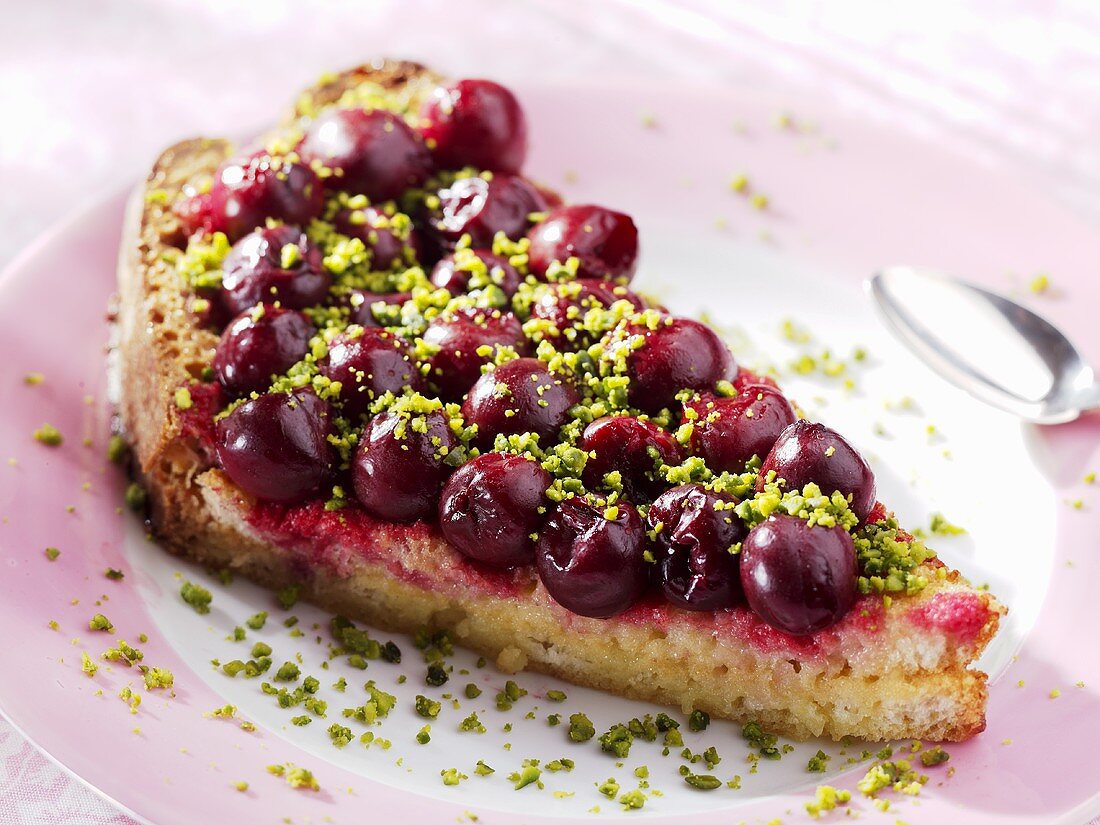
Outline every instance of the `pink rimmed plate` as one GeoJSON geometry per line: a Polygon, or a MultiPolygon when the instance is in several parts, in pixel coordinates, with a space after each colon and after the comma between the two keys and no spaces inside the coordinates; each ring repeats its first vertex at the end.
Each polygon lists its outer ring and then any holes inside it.
{"type": "MultiPolygon", "coordinates": [[[[988,731],[967,744],[949,746],[950,766],[927,770],[931,780],[918,798],[893,797],[890,815],[911,822],[1076,822],[1100,810],[1091,752],[1100,734],[1100,674],[1092,593],[1100,568],[1093,546],[1100,531],[1100,491],[1082,480],[1100,465],[1100,419],[1053,428],[1027,428],[942,384],[883,334],[858,288],[860,279],[883,264],[905,262],[944,267],[999,290],[1025,296],[1030,276],[1048,271],[1056,288],[1034,305],[1070,332],[1100,365],[1100,341],[1092,317],[1100,303],[1100,285],[1086,267],[1100,257],[1100,235],[1003,170],[979,168],[934,146],[796,98],[777,101],[738,91],[534,86],[518,89],[533,122],[532,173],[579,201],[601,201],[636,215],[646,249],[637,285],[682,314],[708,313],[745,363],[786,366],[803,355],[845,357],[854,389],[816,373],[783,380],[809,413],[845,431],[871,456],[883,496],[908,525],[924,525],[935,510],[968,528],[966,536],[934,539],[947,561],[996,591],[1013,612],[982,662],[991,675],[988,731]],[[778,104],[814,128],[776,129],[778,104]],[[786,318],[812,333],[808,344],[779,333],[786,318]],[[735,194],[728,183],[742,172],[750,192],[735,194]],[[766,195],[766,209],[753,208],[751,194],[766,195]],[[847,357],[858,346],[870,354],[860,362],[847,357]]],[[[740,790],[693,791],[678,776],[679,759],[639,742],[621,767],[594,746],[572,746],[546,716],[584,711],[601,727],[657,709],[524,674],[516,680],[530,692],[508,714],[495,710],[494,696],[507,678],[459,653],[451,685],[463,708],[445,706],[428,745],[417,745],[413,696],[423,692],[423,665],[407,639],[401,666],[372,663],[365,673],[325,659],[325,615],[305,605],[292,609],[304,636],[292,636],[270,594],[240,581],[229,587],[161,552],[122,506],[123,477],[104,457],[109,428],[104,354],[124,196],[120,194],[75,217],[27,250],[0,280],[0,389],[8,405],[0,421],[0,508],[0,618],[5,628],[0,710],[57,762],[140,819],[160,823],[255,821],[450,821],[476,815],[481,822],[590,821],[594,814],[706,823],[737,819],[798,821],[818,782],[851,788],[866,767],[846,763],[863,748],[809,742],[751,774],[737,728],[717,721],[703,734],[685,734],[693,751],[714,745],[724,760],[711,771],[724,780],[741,775],[740,790]],[[271,644],[279,661],[301,654],[304,670],[320,678],[330,717],[300,729],[252,682],[228,680],[209,661],[242,658],[259,639],[271,644]],[[369,677],[398,697],[398,708],[372,731],[392,745],[332,747],[325,729],[365,698],[359,687],[369,677]],[[81,651],[95,657],[122,638],[139,645],[147,663],[174,671],[174,696],[144,689],[134,671],[104,665],[93,678],[81,673],[81,651]],[[528,757],[549,761],[566,755],[577,762],[573,772],[543,772],[544,787],[515,790],[506,777],[528,757]],[[623,790],[636,789],[643,764],[649,771],[646,807],[626,812],[594,787],[614,776],[623,790]],[[180,577],[203,583],[215,593],[212,613],[200,617],[179,600],[180,577]],[[290,762],[315,772],[321,791],[292,790],[265,768],[290,762]],[[273,617],[243,643],[226,640],[245,618],[263,608],[273,617]],[[233,720],[203,715],[230,702],[257,728],[248,734],[233,720]],[[65,434],[60,448],[36,443],[31,432],[47,421],[65,434]],[[826,774],[807,774],[805,761],[821,747],[832,757],[826,774]],[[97,612],[110,617],[115,635],[89,632],[88,619],[97,612]],[[487,733],[459,733],[458,723],[476,710],[487,733]],[[117,695],[128,684],[144,696],[136,715],[117,695]],[[444,785],[439,774],[450,767],[469,776],[456,786],[444,785]],[[478,758],[497,769],[491,778],[473,772],[478,758]],[[484,690],[476,701],[461,694],[466,681],[484,690]],[[544,698],[555,687],[569,694],[561,705],[544,698]],[[102,575],[108,566],[125,571],[121,583],[102,575]],[[341,675],[350,683],[346,695],[330,688],[341,675]],[[48,545],[62,552],[53,563],[43,553],[48,545]]],[[[851,807],[879,816],[857,793],[851,807]]]]}

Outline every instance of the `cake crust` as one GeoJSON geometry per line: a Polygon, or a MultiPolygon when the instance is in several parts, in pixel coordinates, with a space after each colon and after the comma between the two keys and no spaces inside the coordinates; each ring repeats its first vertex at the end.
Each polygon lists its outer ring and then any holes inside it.
{"type": "MultiPolygon", "coordinates": [[[[891,649],[896,658],[872,656],[849,643],[824,656],[804,658],[743,643],[680,616],[660,627],[641,622],[588,620],[557,607],[533,575],[512,594],[456,586],[430,587],[395,572],[395,567],[341,546],[332,548],[340,564],[303,565],[306,538],[260,530],[248,518],[253,502],[216,468],[204,441],[174,400],[178,389],[199,383],[219,338],[198,323],[182,281],[165,252],[186,246],[186,233],[169,205],[185,187],[210,176],[234,148],[225,140],[192,139],[166,149],[130,202],[122,241],[119,270],[118,354],[120,423],[132,447],[136,474],[147,489],[152,526],[169,551],[207,566],[229,569],[272,588],[300,584],[302,597],[322,607],[391,631],[412,632],[422,626],[451,628],[457,642],[495,660],[503,671],[528,668],[628,697],[708,712],[717,718],[760,722],[766,729],[795,738],[853,736],[871,740],[910,738],[949,741],[966,739],[985,728],[986,676],[969,667],[995,633],[1004,608],[991,595],[973,589],[953,570],[918,597],[897,599],[873,642],[891,649]],[[962,640],[941,618],[934,600],[965,592],[977,618],[962,640]]],[[[332,103],[364,81],[418,95],[439,78],[418,64],[382,62],[329,77],[300,96],[288,122],[332,103]]],[[[393,534],[394,557],[459,557],[437,532],[429,529],[393,534]]]]}

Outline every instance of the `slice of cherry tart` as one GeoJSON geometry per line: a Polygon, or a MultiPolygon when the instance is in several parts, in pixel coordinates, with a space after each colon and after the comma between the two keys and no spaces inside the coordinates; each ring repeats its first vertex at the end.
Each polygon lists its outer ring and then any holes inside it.
{"type": "Polygon", "coordinates": [[[293,151],[267,146],[220,166],[208,190],[174,205],[194,234],[180,266],[206,310],[200,319],[220,331],[210,385],[191,387],[192,395],[212,400],[191,410],[220,470],[256,503],[257,523],[324,530],[368,528],[375,520],[438,531],[476,575],[536,578],[556,603],[573,614],[600,619],[657,608],[696,614],[742,613],[791,638],[815,634],[844,621],[864,594],[912,592],[921,586],[915,570],[932,555],[886,520],[876,503],[874,474],[848,440],[822,424],[802,420],[775,384],[740,368],[718,334],[705,324],[652,307],[628,287],[638,262],[638,231],[629,215],[596,204],[562,205],[521,174],[527,148],[526,117],[511,91],[487,80],[461,80],[430,93],[418,113],[333,107],[309,124],[293,151]]]}

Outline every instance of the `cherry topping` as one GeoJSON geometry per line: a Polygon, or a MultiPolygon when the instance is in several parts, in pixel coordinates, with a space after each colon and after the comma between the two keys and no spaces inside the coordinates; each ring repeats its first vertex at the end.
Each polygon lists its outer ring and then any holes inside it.
{"type": "Polygon", "coordinates": [[[861,521],[865,521],[875,502],[876,488],[874,475],[866,461],[842,435],[821,424],[799,419],[783,431],[763,462],[757,482],[757,489],[762,490],[770,472],[774,471],[776,479],[782,479],[786,490],[800,490],[810,482],[816,483],[824,494],[829,495],[836,491],[847,497],[851,497],[850,508],[861,521]]]}
{"type": "Polygon", "coordinates": [[[399,396],[407,386],[415,390],[422,389],[422,380],[411,355],[411,349],[406,339],[376,327],[342,333],[329,344],[328,354],[321,363],[320,372],[330,379],[342,383],[339,395],[345,411],[354,416],[368,413],[371,402],[387,391],[399,396]]]}
{"type": "Polygon", "coordinates": [[[656,531],[657,567],[662,590],[670,602],[688,610],[709,611],[732,607],[742,600],[739,556],[730,552],[731,547],[744,540],[748,530],[732,508],[738,502],[734,498],[711,491],[698,484],[687,484],[665,492],[650,507],[647,518],[650,529],[656,531]]]}
{"type": "Polygon", "coordinates": [[[638,232],[632,219],[623,213],[592,205],[569,205],[554,209],[547,217],[527,233],[531,243],[529,252],[531,272],[543,277],[553,262],[564,263],[570,256],[579,259],[578,277],[591,278],[629,283],[635,271],[638,253],[638,232]]]}
{"type": "Polygon", "coordinates": [[[374,207],[369,206],[359,209],[343,209],[334,216],[333,223],[339,233],[361,240],[370,254],[370,269],[376,271],[388,270],[396,266],[405,267],[422,259],[425,251],[420,231],[414,227],[409,227],[406,238],[402,239],[395,226],[396,221],[407,217],[398,218],[374,207]]]}
{"type": "Polygon", "coordinates": [[[506,88],[492,81],[479,79],[464,79],[448,86],[439,86],[421,107],[420,115],[423,121],[420,132],[430,144],[437,164],[442,168],[459,169],[468,166],[505,173],[518,173],[523,165],[527,149],[527,130],[525,116],[515,96],[506,88]]]}
{"type": "Polygon", "coordinates": [[[397,293],[378,293],[360,289],[352,289],[346,297],[346,303],[351,309],[349,321],[364,327],[375,327],[382,326],[374,314],[374,308],[379,304],[390,306],[402,305],[411,298],[411,294],[407,292],[397,293]]]}
{"type": "Polygon", "coordinates": [[[809,526],[808,522],[795,516],[773,515],[750,531],[742,546],[741,561],[741,581],[749,606],[769,625],[791,634],[802,635],[819,631],[840,621],[852,607],[857,597],[857,561],[851,537],[840,527],[809,526]]]}
{"type": "Polygon", "coordinates": [[[258,303],[278,303],[285,308],[302,309],[324,303],[331,283],[331,276],[322,264],[322,254],[296,226],[284,225],[278,227],[257,229],[237,242],[223,261],[222,302],[234,316],[251,308],[258,303]]]}
{"type": "Polygon", "coordinates": [[[554,600],[573,613],[594,618],[609,618],[626,610],[642,596],[648,584],[649,566],[644,559],[646,544],[644,525],[636,509],[631,504],[619,503],[614,520],[608,520],[603,510],[575,498],[562,501],[548,517],[536,545],[536,564],[541,581],[554,600]]]}
{"type": "Polygon", "coordinates": [[[519,322],[512,313],[471,307],[464,307],[441,315],[431,321],[422,338],[425,342],[439,348],[430,359],[429,379],[439,388],[440,395],[447,400],[459,401],[482,375],[481,367],[492,359],[492,354],[478,354],[478,349],[484,347],[512,346],[520,353],[527,353],[527,342],[519,322]]]}
{"type": "Polygon", "coordinates": [[[509,567],[530,563],[534,558],[534,543],[530,536],[541,528],[547,504],[545,493],[552,481],[550,475],[535,461],[515,454],[486,453],[465,464],[453,474],[444,486],[439,509],[440,528],[448,542],[469,558],[494,566],[509,567]]]}
{"type": "Polygon", "coordinates": [[[217,347],[213,364],[215,375],[222,386],[230,395],[239,397],[254,392],[265,392],[275,376],[283,373],[308,354],[310,340],[316,331],[314,325],[300,312],[268,305],[261,306],[238,315],[224,331],[217,347]]]}
{"type": "Polygon", "coordinates": [[[498,286],[507,298],[514,296],[522,280],[520,274],[507,258],[497,255],[486,249],[467,249],[458,251],[441,259],[435,266],[431,274],[431,281],[436,287],[446,289],[453,295],[458,295],[474,289],[482,289],[491,284],[498,286]]]}
{"type": "Polygon", "coordinates": [[[587,314],[594,309],[604,309],[621,300],[627,301],[637,312],[645,308],[645,302],[627,287],[589,278],[581,278],[576,280],[540,285],[537,298],[531,306],[531,317],[548,322],[550,335],[556,338],[555,344],[576,349],[590,346],[603,331],[595,333],[585,328],[587,314]]]}
{"type": "Polygon", "coordinates": [[[367,425],[352,463],[351,474],[355,494],[366,511],[379,518],[391,521],[404,522],[430,518],[436,513],[441,489],[452,469],[444,462],[445,456],[458,445],[445,414],[438,411],[411,417],[390,411],[376,416],[367,425]]]}
{"type": "Polygon", "coordinates": [[[542,362],[533,358],[519,358],[505,363],[480,377],[470,390],[462,408],[462,414],[467,424],[476,424],[478,428],[476,443],[482,449],[490,449],[497,434],[535,433],[539,436],[542,444],[549,445],[557,436],[560,429],[567,421],[570,408],[579,403],[580,397],[571,380],[550,372],[542,362]]]}
{"type": "Polygon", "coordinates": [[[605,476],[614,471],[620,474],[623,498],[636,503],[650,501],[667,488],[667,484],[658,472],[662,464],[677,465],[683,460],[681,447],[672,434],[649,421],[627,416],[617,416],[598,419],[587,426],[582,436],[580,448],[589,454],[584,470],[583,479],[588,489],[593,490],[603,487],[605,476]]]}
{"type": "Polygon", "coordinates": [[[682,420],[693,424],[691,450],[706,461],[708,467],[715,472],[727,471],[737,473],[744,472],[747,461],[755,455],[762,459],[766,457],[783,430],[797,419],[792,406],[778,390],[769,385],[744,385],[733,398],[722,398],[704,394],[686,404],[682,420]],[[688,414],[689,410],[697,415],[693,418],[688,414]]]}
{"type": "Polygon", "coordinates": [[[522,237],[528,225],[528,214],[544,210],[545,202],[539,191],[529,182],[521,177],[496,173],[490,181],[478,176],[459,179],[438,193],[439,207],[428,218],[428,225],[445,248],[453,248],[465,233],[471,235],[472,247],[491,248],[496,233],[501,232],[513,240],[522,237]]]}
{"type": "Polygon", "coordinates": [[[233,242],[271,218],[294,224],[304,225],[321,214],[323,207],[323,188],[318,177],[308,165],[283,158],[275,158],[265,152],[259,152],[252,155],[227,161],[216,170],[210,193],[199,194],[182,203],[176,211],[192,230],[201,228],[209,232],[222,231],[233,242]]]}
{"type": "Polygon", "coordinates": [[[337,457],[334,449],[327,439],[330,432],[330,413],[328,404],[309,391],[294,393],[268,393],[243,403],[216,423],[216,452],[221,467],[237,486],[257,498],[275,502],[294,503],[317,493],[330,476],[337,457]]]}
{"type": "Polygon", "coordinates": [[[431,155],[420,136],[399,116],[384,109],[334,109],[320,115],[312,123],[298,148],[299,153],[306,163],[318,162],[334,171],[324,182],[327,187],[365,196],[375,203],[396,198],[408,189],[423,184],[432,171],[431,155]]]}
{"type": "Polygon", "coordinates": [[[626,330],[633,335],[643,335],[643,346],[630,352],[628,362],[630,376],[629,399],[631,404],[646,412],[655,413],[676,403],[675,396],[683,389],[712,391],[719,380],[730,380],[735,375],[737,367],[727,347],[710,327],[695,320],[679,318],[660,318],[653,329],[644,324],[633,324],[626,330]]]}

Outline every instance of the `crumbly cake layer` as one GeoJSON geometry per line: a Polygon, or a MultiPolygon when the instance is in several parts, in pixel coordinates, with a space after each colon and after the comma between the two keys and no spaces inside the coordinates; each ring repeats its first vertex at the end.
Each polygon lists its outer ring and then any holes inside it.
{"type": "MultiPolygon", "coordinates": [[[[196,382],[212,359],[217,335],[197,325],[180,278],[162,254],[186,244],[183,232],[167,205],[186,184],[210,175],[232,149],[224,140],[191,140],[164,152],[129,210],[120,263],[119,353],[121,422],[133,446],[138,473],[149,491],[153,529],[171,551],[201,563],[228,568],[273,588],[301,583],[303,597],[324,607],[390,630],[410,632],[423,625],[451,628],[458,642],[493,658],[506,671],[529,668],[610,692],[739,721],[756,720],[772,731],[797,738],[813,736],[960,740],[984,729],[985,675],[967,668],[995,634],[1003,607],[987,594],[972,589],[954,570],[938,578],[918,597],[898,597],[890,607],[848,617],[837,630],[797,639],[735,616],[689,614],[670,609],[644,616],[637,610],[611,620],[586,619],[569,613],[552,601],[533,575],[518,575],[510,591],[408,573],[416,559],[452,560],[459,555],[431,529],[384,531],[393,558],[381,559],[355,547],[334,545],[322,564],[300,549],[301,539],[258,531],[249,519],[252,503],[212,466],[201,440],[173,401],[177,389],[196,382]]],[[[337,75],[301,96],[296,114],[308,113],[366,80],[384,86],[429,84],[436,77],[414,64],[382,64],[337,75]]]]}

